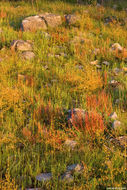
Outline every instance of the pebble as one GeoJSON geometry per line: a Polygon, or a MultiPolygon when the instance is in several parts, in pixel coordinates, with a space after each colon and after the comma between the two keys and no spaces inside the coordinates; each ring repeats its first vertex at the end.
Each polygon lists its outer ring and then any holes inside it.
{"type": "Polygon", "coordinates": [[[112,124],[113,129],[116,129],[120,127],[121,126],[121,122],[117,120],[115,120],[112,124]]]}
{"type": "Polygon", "coordinates": [[[112,112],[114,113],[111,113],[109,117],[114,120],[117,119],[118,116],[117,116],[116,112],[112,112]]]}

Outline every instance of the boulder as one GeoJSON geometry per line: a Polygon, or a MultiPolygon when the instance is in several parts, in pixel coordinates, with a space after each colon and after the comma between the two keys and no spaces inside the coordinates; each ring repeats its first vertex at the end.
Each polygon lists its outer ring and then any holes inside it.
{"type": "Polygon", "coordinates": [[[14,40],[11,44],[11,50],[18,51],[16,50],[21,51],[31,51],[32,50],[32,46],[30,42],[21,40],[14,40]]]}
{"type": "Polygon", "coordinates": [[[24,31],[36,31],[40,29],[43,29],[44,30],[48,28],[49,27],[53,28],[58,26],[62,24],[62,20],[60,15],[56,15],[51,13],[45,13],[43,14],[38,15],[34,16],[31,16],[26,18],[22,21],[21,28],[24,31]]]}

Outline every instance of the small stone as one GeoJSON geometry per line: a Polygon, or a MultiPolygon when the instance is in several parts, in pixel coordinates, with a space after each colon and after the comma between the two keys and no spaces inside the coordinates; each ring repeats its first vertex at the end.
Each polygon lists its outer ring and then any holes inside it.
{"type": "Polygon", "coordinates": [[[122,52],[123,51],[123,47],[118,43],[114,43],[111,47],[112,47],[112,50],[117,50],[118,52],[122,52]]]}
{"type": "Polygon", "coordinates": [[[119,104],[120,102],[120,100],[118,99],[116,99],[115,104],[119,104]]]}
{"type": "Polygon", "coordinates": [[[29,42],[21,40],[14,40],[11,44],[11,49],[17,51],[15,50],[24,51],[31,51],[32,50],[32,46],[29,42]]]}
{"type": "Polygon", "coordinates": [[[117,120],[115,120],[112,124],[113,129],[116,129],[120,127],[121,126],[121,122],[117,120]]]}
{"type": "Polygon", "coordinates": [[[65,145],[69,147],[73,150],[77,144],[77,142],[73,140],[68,139],[65,141],[65,145]]]}
{"type": "Polygon", "coordinates": [[[78,123],[78,120],[86,118],[85,117],[85,115],[86,111],[82,109],[78,108],[75,108],[71,110],[68,110],[68,119],[67,117],[68,121],[70,121],[72,123],[76,121],[76,119],[78,123]]]}
{"type": "Polygon", "coordinates": [[[107,61],[102,62],[103,65],[109,66],[111,64],[107,61]]]}
{"type": "Polygon", "coordinates": [[[102,68],[100,64],[99,66],[97,63],[96,67],[97,69],[101,69],[102,68]]]}
{"type": "Polygon", "coordinates": [[[74,67],[80,70],[83,70],[84,67],[81,65],[77,65],[74,67]]]}
{"type": "Polygon", "coordinates": [[[118,68],[115,68],[114,67],[113,72],[116,76],[120,73],[122,72],[122,70],[118,68]]]}
{"type": "Polygon", "coordinates": [[[96,55],[100,53],[100,49],[98,48],[94,48],[96,49],[92,52],[96,55]]]}
{"type": "Polygon", "coordinates": [[[117,5],[115,3],[113,6],[114,11],[115,10],[117,9],[117,5]]]}
{"type": "Polygon", "coordinates": [[[111,113],[109,117],[114,120],[117,119],[118,116],[117,116],[116,112],[112,112],[114,113],[111,113]]]}
{"type": "Polygon", "coordinates": [[[70,172],[66,172],[61,176],[61,180],[69,183],[73,182],[74,179],[70,172]]]}
{"type": "Polygon", "coordinates": [[[36,176],[36,180],[41,181],[47,181],[51,180],[52,176],[52,174],[50,173],[42,173],[36,176]]]}
{"type": "Polygon", "coordinates": [[[25,60],[30,60],[34,58],[35,58],[35,54],[33,52],[29,51],[26,51],[22,53],[22,58],[27,59],[25,60]]]}
{"type": "Polygon", "coordinates": [[[126,147],[127,145],[127,136],[119,136],[121,137],[117,137],[117,138],[119,141],[121,145],[126,147]]]}
{"type": "Polygon", "coordinates": [[[72,171],[70,172],[74,171],[78,173],[81,173],[82,172],[84,168],[82,164],[73,164],[67,167],[67,171],[72,171]]]}
{"type": "Polygon", "coordinates": [[[113,87],[115,87],[119,84],[118,81],[114,80],[112,80],[108,83],[113,87]]]}

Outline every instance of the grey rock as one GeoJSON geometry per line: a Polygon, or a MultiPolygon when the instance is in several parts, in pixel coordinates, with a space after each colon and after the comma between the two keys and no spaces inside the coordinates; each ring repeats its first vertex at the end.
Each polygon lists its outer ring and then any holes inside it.
{"type": "Polygon", "coordinates": [[[51,180],[52,176],[52,174],[50,173],[42,173],[36,176],[36,180],[41,181],[47,181],[51,180]]]}
{"type": "Polygon", "coordinates": [[[114,67],[113,72],[116,76],[120,73],[122,72],[122,70],[118,68],[115,68],[114,67]]]}
{"type": "Polygon", "coordinates": [[[100,64],[99,66],[97,63],[96,67],[97,69],[101,69],[102,68],[100,64]]]}
{"type": "Polygon", "coordinates": [[[74,172],[72,171],[79,173],[80,173],[84,170],[84,166],[81,164],[73,164],[67,167],[67,171],[69,171],[74,172]]]}
{"type": "Polygon", "coordinates": [[[83,109],[77,108],[75,108],[71,110],[68,110],[68,118],[67,118],[70,122],[74,123],[72,122],[77,120],[78,121],[80,119],[84,119],[85,117],[85,113],[87,112],[83,109]]]}
{"type": "Polygon", "coordinates": [[[77,143],[77,142],[73,140],[67,139],[64,144],[66,145],[64,146],[67,146],[71,148],[72,150],[76,147],[77,143]]]}
{"type": "Polygon", "coordinates": [[[61,176],[61,180],[65,182],[69,183],[73,182],[74,179],[70,172],[66,172],[61,176]]]}
{"type": "Polygon", "coordinates": [[[121,137],[117,137],[117,138],[119,141],[121,145],[126,147],[127,145],[127,136],[119,136],[121,137]]]}
{"type": "Polygon", "coordinates": [[[36,31],[40,29],[44,29],[44,30],[48,28],[48,27],[52,27],[53,28],[58,26],[62,24],[62,20],[60,15],[56,15],[51,13],[46,13],[38,15],[34,16],[31,16],[26,18],[22,21],[21,28],[24,31],[36,31]]]}
{"type": "Polygon", "coordinates": [[[113,129],[116,129],[120,127],[121,126],[121,122],[117,120],[115,120],[112,124],[113,129]]]}
{"type": "Polygon", "coordinates": [[[107,61],[102,62],[103,65],[109,66],[111,64],[107,61]]]}
{"type": "Polygon", "coordinates": [[[29,51],[26,51],[22,53],[22,58],[27,59],[25,60],[30,60],[34,58],[35,58],[35,54],[33,52],[29,51]]]}
{"type": "Polygon", "coordinates": [[[74,67],[80,70],[83,70],[85,68],[81,65],[77,65],[74,67]]]}
{"type": "Polygon", "coordinates": [[[15,50],[22,51],[31,51],[32,50],[32,46],[31,43],[27,42],[29,41],[18,40],[14,40],[11,44],[11,49],[17,51],[15,50]]]}
{"type": "Polygon", "coordinates": [[[117,85],[119,84],[118,81],[114,80],[110,80],[112,81],[109,81],[109,85],[113,87],[119,86],[117,85]]]}
{"type": "Polygon", "coordinates": [[[109,117],[114,120],[117,119],[118,116],[117,116],[116,112],[112,112],[114,113],[111,113],[109,117]]]}

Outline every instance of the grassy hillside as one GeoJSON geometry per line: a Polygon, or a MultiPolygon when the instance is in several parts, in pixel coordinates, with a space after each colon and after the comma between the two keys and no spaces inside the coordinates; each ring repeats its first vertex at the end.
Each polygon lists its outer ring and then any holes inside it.
{"type": "Polygon", "coordinates": [[[23,189],[35,188],[49,190],[72,190],[101,190],[111,188],[126,188],[126,138],[127,116],[127,8],[127,2],[123,0],[123,4],[109,2],[106,7],[93,5],[78,5],[72,2],[58,1],[37,1],[1,1],[0,4],[0,189],[5,190],[23,189]],[[41,14],[47,12],[57,14],[62,17],[62,25],[54,28],[49,27],[45,30],[29,31],[21,31],[21,24],[22,20],[29,16],[41,14]],[[34,59],[27,59],[23,58],[23,53],[12,47],[13,40],[21,40],[31,43],[34,55],[34,59]],[[64,22],[64,14],[72,14],[80,18],[76,23],[70,25],[64,22]],[[43,173],[49,173],[52,175],[51,179],[39,181],[37,176],[43,173]],[[79,164],[84,169],[66,169],[73,164],[79,164]],[[67,173],[66,177],[62,176],[67,173]]]}

